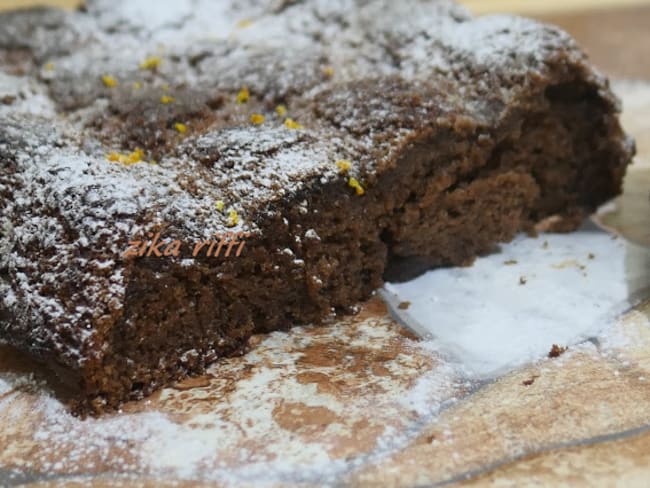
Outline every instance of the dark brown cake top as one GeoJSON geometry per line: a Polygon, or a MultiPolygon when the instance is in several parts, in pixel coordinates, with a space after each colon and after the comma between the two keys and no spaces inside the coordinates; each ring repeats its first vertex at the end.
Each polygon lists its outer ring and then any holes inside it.
{"type": "Polygon", "coordinates": [[[269,1],[161,0],[98,0],[75,12],[44,9],[0,14],[0,229],[0,269],[11,275],[15,286],[0,278],[0,295],[7,309],[20,302],[23,313],[58,318],[57,331],[41,330],[42,334],[93,334],[93,325],[122,306],[125,289],[120,256],[130,238],[167,224],[195,239],[226,230],[259,231],[256,222],[274,200],[295,198],[302,190],[336,181],[361,196],[381,172],[392,165],[403,147],[429,131],[447,127],[475,132],[497,123],[535,81],[564,66],[579,67],[605,90],[605,83],[584,64],[584,57],[569,37],[556,28],[508,16],[473,18],[462,8],[448,0],[355,0],[269,1]],[[59,290],[60,283],[76,282],[75,289],[59,290]]]}
{"type": "MultiPolygon", "coordinates": [[[[123,217],[154,213],[162,219],[172,217],[210,229],[228,224],[228,215],[213,212],[215,199],[238,211],[241,225],[251,225],[252,214],[263,202],[293,194],[315,178],[332,179],[340,172],[335,163],[342,159],[351,161],[350,175],[363,179],[391,163],[402,145],[425,127],[450,124],[465,117],[488,125],[498,119],[504,107],[536,76],[542,76],[552,58],[576,61],[581,56],[568,36],[554,28],[511,17],[473,18],[451,1],[344,1],[244,2],[179,0],[158,2],[126,1],[90,1],[83,12],[65,13],[52,9],[2,15],[3,96],[16,101],[2,107],[8,125],[40,124],[57,144],[38,144],[38,154],[26,144],[7,142],[31,161],[37,174],[57,166],[55,154],[65,161],[58,164],[80,177],[58,180],[60,190],[87,196],[91,184],[99,203],[104,196],[115,203],[106,212],[123,217]],[[138,203],[131,191],[142,191],[144,200],[138,203]]],[[[31,132],[37,142],[43,140],[35,126],[31,132]]]]}

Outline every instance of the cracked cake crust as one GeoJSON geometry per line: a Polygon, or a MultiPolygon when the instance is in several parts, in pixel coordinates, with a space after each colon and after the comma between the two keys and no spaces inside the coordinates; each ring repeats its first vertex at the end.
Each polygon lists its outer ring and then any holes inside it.
{"type": "Polygon", "coordinates": [[[599,205],[617,194],[635,146],[618,125],[619,106],[606,81],[567,34],[552,26],[510,16],[473,17],[452,1],[320,0],[286,2],[182,0],[160,2],[153,13],[148,2],[94,0],[76,12],[40,9],[0,14],[0,50],[0,338],[48,363],[76,390],[79,409],[99,412],[148,394],[171,381],[198,372],[213,359],[240,351],[251,334],[322,320],[368,297],[386,279],[403,279],[430,267],[469,264],[476,256],[553,216],[557,230],[570,230],[599,205]],[[129,241],[163,232],[166,238],[193,241],[232,231],[249,234],[243,256],[231,259],[194,258],[186,249],[178,257],[124,257],[129,241]]]}

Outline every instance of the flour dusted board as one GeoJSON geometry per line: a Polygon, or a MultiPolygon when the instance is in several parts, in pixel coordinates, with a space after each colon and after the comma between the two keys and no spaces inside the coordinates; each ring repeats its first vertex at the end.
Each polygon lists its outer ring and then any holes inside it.
{"type": "Polygon", "coordinates": [[[0,456],[6,482],[74,476],[134,475],[138,478],[215,481],[228,486],[258,486],[263,483],[316,485],[324,481],[360,485],[414,486],[454,479],[530,453],[636,429],[650,423],[647,406],[650,399],[650,364],[644,358],[650,345],[647,315],[633,311],[598,340],[575,347],[557,359],[548,359],[485,385],[465,383],[451,367],[425,347],[409,338],[385,316],[381,303],[372,300],[356,318],[324,328],[303,328],[258,339],[251,352],[242,358],[224,361],[212,368],[207,376],[176,385],[147,402],[129,405],[121,415],[83,422],[68,415],[37,381],[24,372],[12,373],[11,358],[3,351],[0,443],[5,447],[0,456]]]}

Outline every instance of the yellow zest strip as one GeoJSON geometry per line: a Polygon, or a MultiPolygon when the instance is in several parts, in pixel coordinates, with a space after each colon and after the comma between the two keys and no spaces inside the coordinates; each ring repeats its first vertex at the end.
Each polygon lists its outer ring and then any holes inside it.
{"type": "Polygon", "coordinates": [[[139,66],[140,69],[145,70],[153,70],[157,69],[160,65],[162,61],[163,60],[159,57],[153,56],[145,59],[139,66]]]}
{"type": "Polygon", "coordinates": [[[357,196],[361,196],[365,194],[365,190],[358,181],[354,178],[349,178],[348,182],[348,186],[349,186],[354,189],[355,189],[357,196]]]}
{"type": "Polygon", "coordinates": [[[129,166],[143,161],[144,153],[142,149],[136,148],[133,152],[124,154],[125,153],[111,152],[106,156],[109,161],[116,162],[129,166]]]}
{"type": "Polygon", "coordinates": [[[239,216],[235,209],[230,209],[227,224],[228,227],[232,227],[236,226],[239,222],[239,216]]]}
{"type": "Polygon", "coordinates": [[[117,79],[109,75],[102,75],[101,79],[104,85],[109,88],[112,88],[118,85],[118,83],[117,79]]]}
{"type": "Polygon", "coordinates": [[[290,118],[287,118],[284,123],[285,127],[286,127],[290,129],[302,129],[303,127],[302,125],[290,118]]]}
{"type": "Polygon", "coordinates": [[[339,168],[339,172],[342,174],[347,174],[350,169],[351,169],[352,165],[350,161],[346,160],[340,160],[335,163],[338,168],[339,168]]]}
{"type": "Polygon", "coordinates": [[[248,102],[248,101],[250,97],[250,93],[247,87],[243,87],[239,92],[236,98],[236,100],[238,104],[242,104],[248,102]]]}
{"type": "Polygon", "coordinates": [[[258,125],[262,124],[265,120],[265,116],[261,114],[256,114],[258,113],[250,115],[250,120],[252,124],[258,125]]]}

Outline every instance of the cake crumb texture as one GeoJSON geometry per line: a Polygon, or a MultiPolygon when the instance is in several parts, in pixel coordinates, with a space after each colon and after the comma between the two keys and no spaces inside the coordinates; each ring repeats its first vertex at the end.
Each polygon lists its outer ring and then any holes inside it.
{"type": "Polygon", "coordinates": [[[606,81],[567,34],[552,26],[512,16],[474,17],[452,1],[322,0],[288,2],[181,0],[159,2],[91,0],[77,12],[44,8],[0,13],[0,338],[51,366],[76,390],[79,409],[99,412],[142,397],[172,381],[199,372],[217,358],[242,352],[251,334],[324,319],[349,310],[387,280],[403,280],[431,267],[470,264],[474,258],[542,222],[552,230],[572,231],[598,205],[618,194],[635,146],[619,127],[619,106],[606,81]],[[178,257],[123,258],[129,242],[157,234],[189,243],[233,231],[250,235],[241,257],[224,261],[196,258],[187,247],[178,257]]]}

